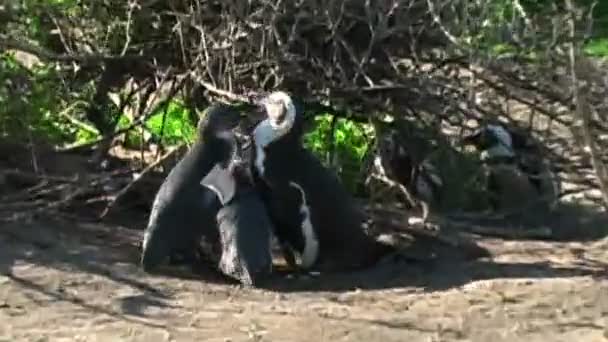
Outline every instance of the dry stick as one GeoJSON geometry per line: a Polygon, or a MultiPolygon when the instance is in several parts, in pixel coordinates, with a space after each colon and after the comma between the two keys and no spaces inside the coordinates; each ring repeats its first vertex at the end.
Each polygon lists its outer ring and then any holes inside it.
{"type": "Polygon", "coordinates": [[[27,202],[31,202],[38,198],[46,197],[46,198],[50,197],[54,194],[57,194],[72,183],[68,182],[65,182],[50,184],[46,181],[43,181],[38,184],[34,186],[14,194],[10,194],[0,200],[0,202],[4,203],[0,210],[7,210],[13,204],[20,201],[27,202]]]}
{"type": "Polygon", "coordinates": [[[30,152],[31,155],[32,167],[35,173],[39,173],[39,167],[35,144],[34,144],[30,129],[29,131],[28,129],[28,136],[30,152]]]}
{"type": "MultiPolygon", "coordinates": [[[[378,219],[374,217],[375,224],[380,224],[392,227],[398,230],[406,232],[412,235],[427,238],[432,238],[446,245],[453,247],[467,247],[476,246],[476,244],[471,240],[459,235],[460,232],[456,231],[447,231],[443,229],[429,229],[427,225],[411,225],[403,224],[404,218],[405,216],[401,210],[388,208],[370,209],[373,211],[381,211],[399,217],[395,220],[391,219],[378,219]]],[[[372,216],[376,216],[373,213],[372,216]]]]}
{"type": "Polygon", "coordinates": [[[441,235],[441,233],[419,226],[415,225],[415,226],[404,225],[400,222],[396,222],[393,220],[379,219],[381,220],[375,219],[375,224],[381,224],[385,226],[389,226],[404,232],[411,234],[413,236],[417,236],[425,238],[430,238],[435,239],[440,242],[444,244],[449,246],[456,247],[466,245],[472,245],[473,243],[463,238],[453,236],[453,234],[450,236],[441,235]]]}
{"type": "Polygon", "coordinates": [[[566,196],[580,193],[585,191],[580,189],[576,189],[566,190],[557,195],[556,198],[552,199],[553,195],[549,194],[544,195],[539,197],[533,201],[524,206],[501,212],[493,215],[481,214],[475,214],[459,213],[449,214],[445,217],[449,219],[462,220],[479,220],[483,219],[488,220],[502,220],[506,218],[517,214],[521,214],[531,209],[535,206],[541,203],[550,201],[554,200],[556,201],[566,196]]]}
{"type": "Polygon", "coordinates": [[[219,96],[224,97],[232,101],[238,101],[240,102],[251,103],[251,100],[247,96],[241,95],[228,91],[220,89],[209,83],[204,81],[201,76],[193,74],[192,73],[192,77],[194,81],[202,86],[207,90],[212,93],[219,96]]]}
{"type": "Polygon", "coordinates": [[[438,218],[438,223],[443,227],[451,227],[456,228],[480,235],[515,239],[518,238],[549,238],[552,236],[552,232],[550,228],[543,227],[539,228],[521,230],[519,229],[509,229],[505,227],[498,226],[482,225],[469,222],[462,222],[454,221],[444,218],[438,218]]]}
{"type": "Polygon", "coordinates": [[[39,207],[49,202],[48,199],[39,199],[34,201],[31,200],[18,202],[7,203],[3,203],[0,212],[11,212],[27,210],[39,207]]]}
{"type": "Polygon", "coordinates": [[[58,113],[59,116],[63,116],[73,124],[86,131],[93,134],[98,134],[100,133],[98,129],[70,115],[69,112],[72,112],[78,105],[82,105],[86,106],[87,104],[86,102],[81,100],[77,100],[64,109],[58,113]]]}
{"type": "Polygon", "coordinates": [[[419,205],[422,211],[422,214],[420,218],[422,222],[416,222],[419,223],[426,224],[426,222],[430,212],[429,205],[426,201],[418,198],[418,201],[414,200],[414,196],[412,196],[404,185],[398,182],[392,180],[382,175],[372,174],[371,177],[375,178],[385,183],[391,187],[399,189],[401,193],[403,193],[410,205],[414,208],[419,205]]]}
{"type": "MultiPolygon", "coordinates": [[[[547,200],[551,196],[547,195],[541,197],[535,201],[526,206],[494,215],[473,214],[467,215],[463,214],[455,215],[454,214],[441,217],[433,217],[432,220],[441,227],[448,226],[465,230],[477,234],[491,236],[496,236],[508,238],[547,238],[551,236],[551,230],[547,228],[542,228],[519,230],[508,229],[503,227],[476,224],[470,221],[483,219],[498,220],[503,219],[507,216],[525,212],[535,205],[547,200]]],[[[559,197],[580,192],[577,190],[569,190],[561,193],[559,197]]],[[[401,211],[383,208],[380,210],[392,213],[396,213],[402,215],[401,211]]],[[[414,229],[411,227],[407,227],[408,230],[414,229]]],[[[371,209],[376,211],[379,209],[371,209]]]]}
{"type": "Polygon", "coordinates": [[[508,91],[506,87],[499,85],[493,81],[477,72],[473,71],[485,84],[504,95],[508,96],[512,99],[531,108],[536,111],[549,117],[553,121],[557,122],[569,128],[570,124],[552,113],[539,106],[533,102],[525,99],[522,97],[513,94],[508,91]]]}
{"type": "Polygon", "coordinates": [[[36,208],[25,208],[29,210],[25,211],[26,212],[15,213],[10,217],[0,218],[0,222],[6,222],[15,221],[23,219],[27,217],[32,217],[38,214],[55,209],[61,206],[70,202],[80,195],[84,193],[91,187],[97,186],[101,181],[104,177],[100,177],[87,184],[89,186],[84,186],[84,182],[75,190],[69,194],[64,198],[60,200],[52,202],[40,201],[47,204],[36,208]]]}
{"type": "Polygon", "coordinates": [[[33,182],[39,180],[43,180],[61,182],[74,182],[78,180],[73,177],[50,175],[37,174],[35,173],[18,170],[12,170],[8,171],[1,172],[8,177],[13,177],[18,178],[25,181],[26,180],[33,182]]]}
{"type": "Polygon", "coordinates": [[[39,193],[34,193],[43,189],[49,185],[48,181],[42,180],[37,184],[33,186],[23,189],[17,192],[8,194],[0,197],[0,202],[6,202],[20,200],[24,200],[38,194],[39,193]]]}
{"type": "Polygon", "coordinates": [[[601,159],[600,154],[596,145],[592,138],[592,133],[589,128],[590,116],[590,109],[584,95],[579,94],[579,88],[576,67],[576,61],[577,53],[574,41],[575,35],[574,8],[572,0],[565,0],[566,7],[569,13],[569,17],[567,22],[570,38],[568,45],[568,51],[572,84],[573,101],[576,107],[576,112],[580,121],[582,140],[578,144],[584,144],[583,151],[588,147],[592,165],[598,179],[604,202],[605,209],[608,209],[608,182],[605,177],[606,175],[606,168],[601,159]]]}
{"type": "Polygon", "coordinates": [[[78,176],[69,178],[67,177],[40,175],[20,172],[4,173],[12,176],[10,177],[22,177],[25,179],[35,179],[40,181],[37,184],[28,188],[24,189],[17,193],[10,194],[0,197],[0,202],[9,203],[4,205],[0,210],[6,209],[8,207],[20,204],[18,201],[26,201],[31,202],[31,199],[55,194],[59,194],[67,188],[75,185],[84,188],[90,188],[95,186],[101,182],[108,179],[112,179],[125,173],[124,170],[111,171],[113,172],[103,174],[99,176],[90,184],[85,184],[88,182],[81,182],[81,180],[78,176]]]}
{"type": "MultiPolygon", "coordinates": [[[[65,148],[59,149],[57,151],[64,152],[68,152],[85,148],[91,147],[101,143],[106,142],[115,138],[120,135],[128,132],[136,128],[145,123],[146,120],[154,113],[156,109],[160,108],[169,104],[170,101],[175,95],[181,87],[187,77],[183,77],[179,84],[173,86],[171,91],[165,99],[159,102],[159,104],[150,110],[144,115],[142,115],[135,120],[132,124],[125,128],[118,130],[110,135],[100,138],[94,141],[74,146],[69,146],[65,148]]],[[[164,85],[164,79],[163,82],[164,85]]]]}
{"type": "Polygon", "coordinates": [[[47,61],[68,62],[82,62],[89,63],[119,60],[139,60],[144,58],[143,56],[135,55],[116,56],[112,55],[94,54],[81,54],[77,55],[73,54],[56,54],[43,48],[34,45],[27,42],[13,39],[4,34],[0,34],[0,49],[12,49],[28,53],[47,61]]]}
{"type": "Polygon", "coordinates": [[[47,9],[45,9],[46,14],[50,17],[54,25],[55,25],[56,31],[58,34],[61,42],[64,48],[69,54],[73,54],[73,50],[68,42],[68,40],[57,18],[53,13],[53,11],[50,11],[48,7],[47,9]]]}
{"type": "Polygon", "coordinates": [[[125,56],[131,43],[132,37],[131,33],[131,29],[133,21],[132,18],[134,9],[138,6],[137,2],[131,1],[129,1],[128,8],[127,16],[127,20],[125,30],[125,40],[120,56],[125,56]]]}
{"type": "MultiPolygon", "coordinates": [[[[473,223],[475,222],[454,220],[449,217],[432,217],[432,221],[441,228],[434,231],[417,225],[411,226],[399,224],[391,222],[380,221],[380,223],[394,227],[423,236],[436,238],[443,243],[454,246],[458,246],[463,244],[464,238],[454,238],[453,235],[458,232],[451,231],[446,228],[455,228],[461,231],[481,235],[508,238],[550,238],[552,233],[550,229],[546,228],[540,228],[521,230],[508,229],[504,226],[481,224],[473,223]],[[450,235],[445,236],[446,232],[450,235]]],[[[372,209],[375,211],[381,211],[400,216],[404,216],[400,210],[383,208],[381,209],[372,209]]]]}
{"type": "Polygon", "coordinates": [[[373,173],[369,176],[376,179],[381,181],[386,184],[390,187],[399,189],[404,195],[410,204],[414,207],[416,206],[416,202],[414,201],[413,197],[405,187],[401,184],[395,181],[394,181],[383,175],[379,175],[375,173],[373,173]]]}
{"type": "Polygon", "coordinates": [[[156,167],[169,158],[175,154],[180,149],[177,147],[172,149],[166,153],[159,159],[145,168],[140,175],[128,184],[115,194],[114,199],[109,202],[104,210],[99,217],[101,219],[105,218],[110,211],[119,203],[121,199],[129,193],[131,189],[141,181],[149,173],[156,167]]]}
{"type": "Polygon", "coordinates": [[[57,188],[61,187],[66,183],[73,183],[77,180],[64,177],[50,176],[14,171],[9,172],[4,172],[3,175],[13,179],[18,178],[22,180],[35,181],[38,183],[14,193],[8,194],[0,197],[0,202],[4,202],[4,203],[22,200],[24,201],[29,198],[43,196],[57,190],[57,188]],[[50,183],[51,181],[56,183],[54,184],[50,183]]]}

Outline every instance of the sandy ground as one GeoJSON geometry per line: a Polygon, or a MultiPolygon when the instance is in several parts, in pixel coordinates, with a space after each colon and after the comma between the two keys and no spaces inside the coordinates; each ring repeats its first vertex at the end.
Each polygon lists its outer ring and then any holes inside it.
{"type": "Polygon", "coordinates": [[[355,274],[323,276],[309,279],[277,279],[271,290],[247,289],[224,283],[202,272],[175,271],[173,276],[147,275],[137,268],[139,232],[115,226],[69,222],[6,224],[0,227],[0,341],[389,341],[608,341],[608,239],[583,242],[506,241],[497,239],[482,239],[477,242],[491,253],[491,257],[475,260],[453,253],[449,256],[423,262],[402,262],[355,274]]]}

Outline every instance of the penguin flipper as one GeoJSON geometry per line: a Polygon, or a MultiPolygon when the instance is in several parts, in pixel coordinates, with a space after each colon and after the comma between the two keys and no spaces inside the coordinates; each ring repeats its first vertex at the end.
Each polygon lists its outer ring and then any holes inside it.
{"type": "Polygon", "coordinates": [[[222,205],[224,205],[232,200],[235,195],[236,191],[236,184],[234,179],[232,175],[228,169],[223,167],[219,165],[215,165],[209,173],[202,179],[200,184],[210,189],[216,193],[222,205]]]}

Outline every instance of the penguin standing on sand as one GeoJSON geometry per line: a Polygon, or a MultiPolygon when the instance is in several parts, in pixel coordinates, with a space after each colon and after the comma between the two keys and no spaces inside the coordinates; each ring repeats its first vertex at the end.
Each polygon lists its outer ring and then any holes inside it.
{"type": "Polygon", "coordinates": [[[239,153],[226,168],[219,165],[203,180],[202,184],[214,190],[223,205],[217,214],[217,221],[222,249],[218,267],[223,274],[238,281],[242,284],[248,286],[257,286],[264,282],[272,271],[272,264],[271,243],[273,227],[265,206],[255,187],[249,162],[250,158],[242,158],[240,148],[239,153]]]}
{"type": "Polygon", "coordinates": [[[362,210],[358,208],[353,198],[340,182],[336,175],[324,167],[320,161],[302,145],[303,125],[302,113],[297,111],[293,101],[287,93],[278,91],[270,94],[261,100],[261,105],[268,117],[258,124],[253,131],[254,153],[254,172],[275,227],[275,234],[282,245],[287,245],[298,258],[298,266],[304,269],[343,270],[365,267],[369,266],[385,254],[391,252],[392,248],[377,241],[365,232],[364,226],[366,219],[362,210]]]}
{"type": "Polygon", "coordinates": [[[212,245],[216,245],[219,240],[216,216],[222,205],[215,191],[200,183],[216,165],[227,166],[233,157],[235,145],[231,130],[239,124],[240,114],[230,107],[223,105],[216,105],[209,108],[198,124],[198,136],[193,146],[172,170],[161,185],[154,200],[142,244],[141,266],[147,272],[151,271],[177,252],[191,253],[199,248],[202,236],[212,245]]]}

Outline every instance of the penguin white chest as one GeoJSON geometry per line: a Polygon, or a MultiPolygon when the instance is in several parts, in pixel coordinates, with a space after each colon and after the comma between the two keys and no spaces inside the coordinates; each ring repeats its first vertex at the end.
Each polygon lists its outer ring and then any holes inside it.
{"type": "Polygon", "coordinates": [[[295,182],[291,181],[288,184],[299,191],[301,204],[300,207],[300,213],[302,216],[301,227],[301,231],[304,238],[304,248],[301,254],[301,266],[304,268],[309,268],[315,263],[319,255],[319,242],[313,227],[310,210],[306,196],[306,194],[302,187],[295,182]]]}
{"type": "Polygon", "coordinates": [[[269,121],[270,120],[264,120],[255,128],[253,134],[254,138],[255,154],[255,158],[254,165],[257,170],[261,176],[265,176],[265,169],[264,165],[266,157],[265,147],[269,145],[273,141],[279,138],[279,134],[275,131],[269,121]]]}

